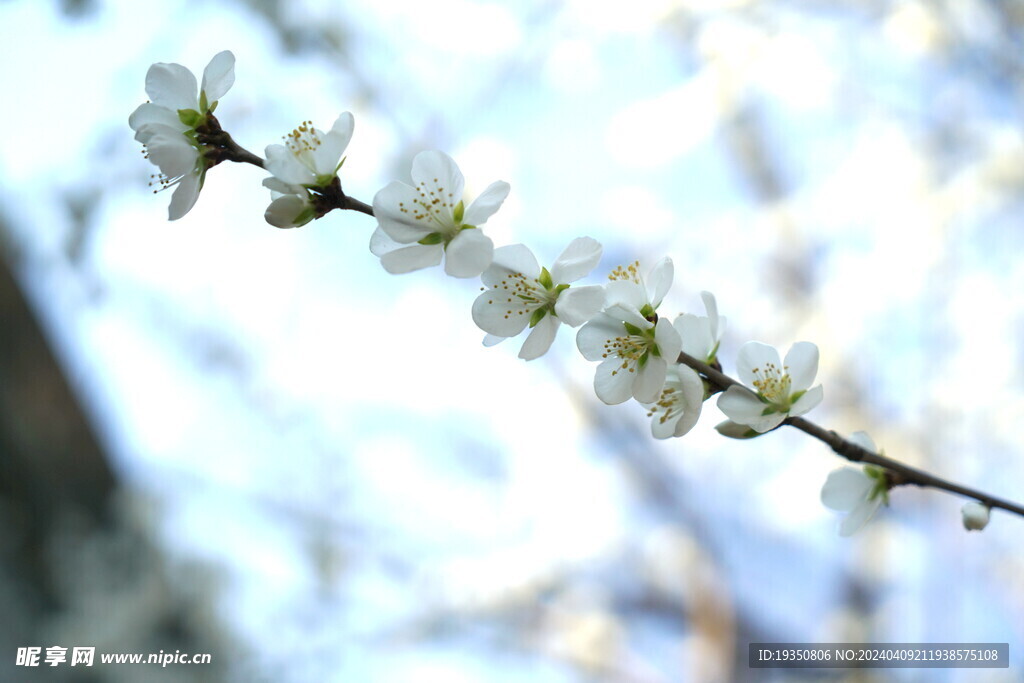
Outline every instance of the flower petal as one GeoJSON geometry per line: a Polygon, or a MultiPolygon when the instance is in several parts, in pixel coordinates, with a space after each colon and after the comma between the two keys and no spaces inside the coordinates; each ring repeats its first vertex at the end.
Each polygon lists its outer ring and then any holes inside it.
{"type": "Polygon", "coordinates": [[[147,125],[159,124],[180,132],[188,130],[187,126],[181,122],[176,113],[164,107],[149,102],[141,105],[132,113],[129,119],[129,127],[138,132],[142,126],[147,125]]]}
{"type": "Polygon", "coordinates": [[[655,328],[655,338],[661,358],[667,362],[676,363],[681,351],[681,342],[680,335],[671,323],[666,318],[659,318],[655,328]]]}
{"type": "Polygon", "coordinates": [[[270,224],[279,228],[290,228],[297,227],[295,222],[299,215],[309,207],[309,203],[304,198],[294,194],[286,194],[273,200],[265,212],[265,220],[270,224]]]}
{"type": "Polygon", "coordinates": [[[354,129],[354,116],[348,112],[343,112],[336,120],[332,127],[331,131],[321,136],[322,144],[313,151],[314,165],[318,175],[334,175],[342,156],[351,140],[354,129]]]}
{"type": "Polygon", "coordinates": [[[551,315],[546,315],[536,324],[527,337],[519,353],[519,358],[526,360],[533,360],[545,354],[549,349],[555,338],[560,323],[558,319],[551,315]]]}
{"type": "Polygon", "coordinates": [[[190,173],[181,178],[173,194],[169,207],[169,220],[176,220],[181,218],[187,214],[195,204],[200,192],[200,178],[198,173],[190,173]]]}
{"type": "Polygon", "coordinates": [[[417,242],[442,227],[429,218],[415,209],[418,194],[414,188],[397,181],[393,181],[376,193],[373,200],[374,213],[379,225],[391,238],[400,243],[408,244],[417,242]]]}
{"type": "Polygon", "coordinates": [[[677,365],[676,372],[683,395],[682,402],[685,407],[682,415],[677,421],[673,435],[678,438],[689,432],[696,424],[700,417],[704,399],[704,384],[695,371],[688,367],[677,365]]]}
{"type": "Polygon", "coordinates": [[[493,241],[478,229],[467,229],[459,232],[445,248],[445,271],[448,275],[461,278],[478,277],[491,263],[493,255],[493,241]]]}
{"type": "Polygon", "coordinates": [[[444,253],[441,245],[422,245],[416,244],[411,246],[402,247],[386,253],[381,256],[381,262],[386,271],[393,274],[400,274],[438,265],[441,261],[444,253]]]}
{"type": "Polygon", "coordinates": [[[632,307],[627,304],[610,304],[606,299],[606,307],[604,313],[615,319],[630,323],[630,324],[645,330],[654,326],[651,322],[644,317],[637,309],[632,307]]]}
{"type": "Polygon", "coordinates": [[[818,369],[819,355],[818,347],[810,342],[797,342],[792,346],[785,359],[784,364],[791,379],[791,391],[795,392],[808,389],[814,381],[818,369]]]}
{"type": "Polygon", "coordinates": [[[715,341],[719,341],[724,330],[724,322],[720,323],[723,319],[719,317],[716,300],[713,294],[707,291],[702,291],[701,296],[710,324],[712,335],[715,341]]]}
{"type": "Polygon", "coordinates": [[[600,313],[605,304],[605,294],[604,287],[600,285],[590,285],[578,287],[571,287],[561,292],[555,304],[555,312],[559,319],[572,327],[576,327],[590,320],[600,313]]]}
{"type": "Polygon", "coordinates": [[[680,336],[682,343],[682,351],[702,361],[706,361],[715,345],[711,331],[711,324],[709,318],[690,314],[682,314],[673,321],[673,325],[680,336]]]}
{"type": "Polygon", "coordinates": [[[189,144],[184,136],[175,133],[170,135],[160,133],[150,138],[146,144],[149,160],[160,168],[161,173],[169,179],[192,173],[195,168],[198,157],[198,151],[189,144]]]}
{"type": "Polygon", "coordinates": [[[294,185],[286,183],[275,177],[263,178],[262,185],[274,192],[282,194],[305,194],[304,188],[300,185],[294,185]]]}
{"type": "Polygon", "coordinates": [[[649,297],[649,302],[654,308],[658,307],[667,293],[672,283],[674,271],[674,267],[671,258],[665,257],[655,265],[648,276],[646,284],[649,297]]]}
{"type": "Polygon", "coordinates": [[[153,104],[166,108],[176,113],[179,109],[197,109],[198,105],[197,85],[195,76],[184,66],[174,63],[154,63],[147,72],[145,89],[153,104]]]}
{"type": "Polygon", "coordinates": [[[878,449],[873,440],[867,432],[863,431],[857,431],[850,436],[849,441],[874,454],[878,454],[878,449]]]}
{"type": "Polygon", "coordinates": [[[608,352],[606,346],[609,340],[625,335],[626,331],[621,322],[605,314],[600,314],[585,324],[578,332],[576,340],[578,348],[585,359],[592,361],[604,360],[608,352]]]}
{"type": "Polygon", "coordinates": [[[664,387],[667,369],[667,364],[664,358],[657,358],[652,356],[648,358],[646,364],[636,372],[636,378],[633,383],[633,398],[642,403],[651,403],[659,397],[664,387]]]}
{"type": "Polygon", "coordinates": [[[821,384],[805,392],[791,407],[788,412],[789,415],[795,417],[805,414],[817,406],[823,400],[823,388],[821,384]]]}
{"type": "Polygon", "coordinates": [[[846,512],[853,510],[856,506],[866,500],[874,485],[874,481],[864,473],[861,468],[847,466],[830,472],[822,488],[820,496],[822,502],[825,506],[837,511],[846,512]]]}
{"type": "Polygon", "coordinates": [[[311,172],[297,159],[293,153],[284,146],[275,144],[267,146],[265,150],[266,161],[265,169],[282,182],[293,185],[311,184],[315,180],[311,172]]]}
{"type": "Polygon", "coordinates": [[[596,393],[600,400],[609,405],[621,404],[633,396],[633,381],[636,375],[622,368],[622,363],[619,357],[605,359],[596,369],[594,385],[596,393]]]}
{"type": "Polygon", "coordinates": [[[371,253],[379,257],[396,250],[402,246],[400,243],[396,242],[392,239],[378,226],[372,234],[369,246],[371,253]]]}
{"type": "Polygon", "coordinates": [[[411,173],[416,191],[421,191],[427,194],[434,192],[436,197],[451,204],[446,211],[446,215],[450,216],[455,204],[461,200],[464,188],[464,181],[463,176],[454,160],[445,153],[438,151],[422,151],[414,158],[411,173]]]}
{"type": "Polygon", "coordinates": [[[499,336],[504,338],[516,336],[527,326],[533,309],[526,307],[521,299],[501,290],[489,289],[478,296],[472,306],[472,318],[479,328],[490,334],[499,336]]]}
{"type": "Polygon", "coordinates": [[[500,207],[509,194],[510,186],[506,181],[496,181],[491,184],[466,208],[463,218],[464,225],[482,226],[500,207]]]}
{"type": "Polygon", "coordinates": [[[760,422],[765,406],[751,391],[738,386],[732,386],[719,396],[717,407],[732,421],[741,424],[752,426],[760,422]]]}
{"type": "Polygon", "coordinates": [[[627,306],[638,311],[641,308],[648,303],[645,290],[642,285],[636,283],[628,280],[614,280],[605,285],[606,288],[607,306],[610,307],[618,305],[627,306]]]}
{"type": "Polygon", "coordinates": [[[510,274],[521,274],[529,280],[535,279],[540,275],[541,269],[535,257],[527,246],[520,244],[501,246],[494,250],[492,263],[482,275],[482,282],[489,287],[498,287],[510,274]]]}
{"type": "Polygon", "coordinates": [[[756,377],[752,371],[756,368],[763,368],[772,363],[781,370],[781,365],[778,353],[772,346],[756,341],[750,341],[741,346],[737,355],[736,370],[740,379],[745,385],[752,387],[756,377]]]}
{"type": "Polygon", "coordinates": [[[506,340],[508,338],[489,334],[486,334],[483,340],[483,345],[486,347],[491,347],[496,345],[506,340]]]}
{"type": "Polygon", "coordinates": [[[208,104],[212,104],[223,97],[233,85],[235,78],[234,70],[235,58],[231,51],[225,50],[214,56],[204,70],[201,91],[205,92],[208,104]]]}
{"type": "Polygon", "coordinates": [[[581,237],[575,239],[566,247],[553,264],[550,272],[554,283],[572,283],[586,276],[597,266],[602,254],[602,244],[589,237],[581,237]]]}
{"type": "Polygon", "coordinates": [[[839,532],[841,536],[846,537],[850,536],[863,527],[875,514],[879,508],[881,503],[881,499],[877,498],[873,500],[864,500],[860,504],[853,508],[840,525],[839,532]]]}

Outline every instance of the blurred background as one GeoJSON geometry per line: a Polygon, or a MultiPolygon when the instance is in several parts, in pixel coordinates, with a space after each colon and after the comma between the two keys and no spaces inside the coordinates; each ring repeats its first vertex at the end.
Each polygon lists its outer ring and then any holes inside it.
{"type": "Polygon", "coordinates": [[[422,149],[443,149],[461,164],[470,197],[498,178],[512,183],[511,197],[486,227],[497,245],[524,242],[548,265],[572,238],[589,234],[605,246],[593,283],[621,263],[673,257],[677,278],[661,312],[703,312],[698,292],[712,290],[730,324],[720,355],[728,373],[741,343],[754,338],[785,349],[800,339],[818,343],[826,401],[809,417],[843,433],[864,429],[893,457],[1003,497],[1024,500],[1021,431],[1024,410],[1023,52],[1024,4],[1017,2],[706,0],[419,2],[9,0],[0,4],[4,144],[0,148],[0,654],[3,680],[534,681],[1018,681],[1024,676],[1024,520],[996,512],[984,533],[964,533],[957,497],[920,490],[893,490],[892,505],[852,539],[837,537],[838,516],[819,502],[821,484],[842,461],[801,433],[785,429],[746,443],[721,439],[711,427],[723,418],[710,401],[698,426],[682,440],[654,441],[642,407],[601,405],[567,328],[544,359],[518,361],[519,339],[486,350],[468,312],[480,285],[430,271],[389,277],[367,250],[372,218],[336,212],[299,230],[277,231],[262,220],[269,198],[260,168],[224,164],[212,170],[196,206],[182,221],[166,222],[168,196],[146,187],[151,171],[127,125],[153,61],[180,62],[198,74],[220,49],[235,52],[237,81],[216,114],[240,144],[258,153],[307,118],[326,130],[342,110],[357,118],[342,177],[346,192],[367,202],[390,179],[407,180],[411,159],[422,149]],[[747,644],[763,642],[1009,642],[1012,667],[999,670],[750,670],[747,644]],[[209,652],[211,665],[16,668],[18,646],[95,646],[98,652],[209,652]]]}

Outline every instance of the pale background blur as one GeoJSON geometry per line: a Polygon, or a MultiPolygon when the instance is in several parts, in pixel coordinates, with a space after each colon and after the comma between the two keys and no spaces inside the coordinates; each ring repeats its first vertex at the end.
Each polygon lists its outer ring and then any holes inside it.
{"type": "Polygon", "coordinates": [[[749,443],[724,440],[711,429],[722,417],[712,403],[685,439],[655,442],[639,405],[603,406],[592,393],[593,372],[565,327],[548,356],[528,364],[515,358],[521,339],[486,350],[468,312],[479,283],[446,279],[439,270],[389,277],[367,250],[372,218],[338,212],[299,230],[279,232],[262,221],[268,198],[259,168],[225,164],[212,170],[195,209],[178,223],[165,221],[169,194],[154,196],[126,118],[144,98],[144,73],[154,61],[180,62],[197,73],[222,48],[235,52],[237,81],[216,114],[240,144],[258,153],[307,118],[326,129],[341,111],[353,111],[357,127],[342,174],[345,191],[367,202],[423,149],[443,149],[461,164],[471,196],[499,178],[513,186],[506,205],[485,227],[498,245],[525,242],[548,265],[572,238],[588,234],[605,245],[593,282],[621,263],[672,256],[677,280],[661,311],[701,313],[699,291],[712,290],[730,324],[721,355],[727,373],[743,341],[818,343],[826,401],[809,417],[844,434],[863,428],[893,457],[1010,499],[1024,500],[1024,267],[1023,5],[1019,2],[816,2],[700,0],[352,3],[274,0],[1,2],[0,239],[6,264],[0,356],[0,602],[0,669],[3,680],[536,681],[859,680],[1018,681],[1024,674],[1024,520],[996,512],[984,533],[964,533],[956,496],[896,489],[891,506],[852,540],[837,537],[838,517],[819,503],[820,484],[841,461],[803,434],[785,429],[749,443]],[[751,642],[1010,642],[1010,670],[751,671],[746,646],[751,642]],[[17,646],[97,646],[97,652],[211,652],[213,665],[13,668],[17,646]],[[36,316],[58,361],[31,334],[36,316]]]}

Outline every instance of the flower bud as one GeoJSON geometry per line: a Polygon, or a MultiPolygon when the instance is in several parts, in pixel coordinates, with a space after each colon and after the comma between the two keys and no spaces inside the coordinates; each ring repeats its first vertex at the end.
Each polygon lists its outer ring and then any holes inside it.
{"type": "Polygon", "coordinates": [[[966,530],[983,530],[987,525],[989,520],[990,508],[978,502],[968,502],[962,508],[962,513],[963,523],[966,530]]]}

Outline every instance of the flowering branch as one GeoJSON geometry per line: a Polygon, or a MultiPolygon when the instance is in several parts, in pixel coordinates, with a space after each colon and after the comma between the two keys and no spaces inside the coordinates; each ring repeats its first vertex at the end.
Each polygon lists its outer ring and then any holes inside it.
{"type": "Polygon", "coordinates": [[[354,128],[354,116],[344,111],[327,132],[306,121],[265,149],[265,160],[236,144],[212,112],[234,82],[234,56],[225,50],[214,57],[204,71],[201,88],[190,71],[179,64],[154,63],[147,74],[146,88],[151,100],[139,106],[128,120],[148,159],[161,170],[154,183],[164,190],[176,185],[169,209],[170,220],[181,218],[193,208],[208,170],[226,160],[263,167],[271,175],[262,181],[273,199],[265,212],[266,221],[277,228],[297,228],[336,210],[354,210],[377,219],[368,247],[388,273],[400,274],[444,264],[444,273],[457,278],[479,278],[483,286],[471,309],[473,321],[485,332],[484,345],[489,347],[529,330],[518,356],[527,361],[548,352],[562,324],[579,328],[575,343],[585,359],[596,362],[594,392],[608,406],[635,400],[647,409],[653,438],[683,437],[697,424],[705,401],[718,393],[717,406],[729,419],[715,427],[724,436],[748,440],[788,424],[829,445],[834,452],[863,468],[846,467],[830,473],[821,491],[824,505],[846,513],[839,534],[850,535],[863,526],[888,499],[888,490],[901,485],[928,487],[972,498],[962,509],[964,526],[969,530],[985,528],[992,507],[1024,516],[1024,507],[940,478],[886,457],[863,431],[846,439],[801,417],[823,401],[823,386],[814,384],[819,358],[818,346],[807,341],[795,342],[783,360],[776,349],[760,342],[748,341],[739,350],[734,367],[742,383],[724,374],[717,355],[726,323],[711,292],[702,292],[706,315],[680,314],[673,321],[657,312],[674,279],[673,260],[662,257],[644,277],[638,261],[613,269],[604,285],[578,285],[600,262],[603,247],[591,237],[574,238],[547,269],[524,244],[495,247],[482,228],[508,197],[510,184],[496,180],[467,205],[463,198],[464,178],[455,161],[442,151],[423,151],[412,160],[411,185],[394,180],[376,193],[371,205],[344,194],[339,175],[354,128]]]}
{"type": "MultiPolygon", "coordinates": [[[[1024,506],[948,481],[885,456],[871,451],[852,441],[845,439],[833,430],[827,430],[802,417],[789,417],[780,424],[792,426],[825,443],[837,454],[854,463],[866,463],[885,469],[889,486],[910,485],[939,489],[974,499],[989,508],[999,508],[1024,517],[1024,506]]],[[[723,392],[734,386],[744,390],[742,384],[718,370],[685,353],[680,353],[678,361],[698,372],[712,387],[714,392],[723,392]]]]}

